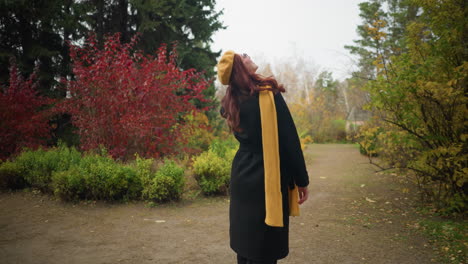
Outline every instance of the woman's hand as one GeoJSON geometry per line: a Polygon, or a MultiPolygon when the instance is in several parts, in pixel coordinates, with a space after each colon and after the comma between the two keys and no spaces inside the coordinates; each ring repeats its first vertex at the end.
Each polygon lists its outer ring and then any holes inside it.
{"type": "Polygon", "coordinates": [[[298,187],[299,196],[299,200],[298,203],[301,204],[305,202],[308,198],[308,190],[307,186],[305,187],[298,187]]]}

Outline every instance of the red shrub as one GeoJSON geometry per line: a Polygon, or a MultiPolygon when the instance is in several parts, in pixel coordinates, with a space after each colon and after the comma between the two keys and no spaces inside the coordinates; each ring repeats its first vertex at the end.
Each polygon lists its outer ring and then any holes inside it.
{"type": "Polygon", "coordinates": [[[115,158],[128,159],[136,152],[145,157],[156,157],[174,152],[176,143],[184,140],[184,135],[177,130],[171,131],[172,127],[177,123],[183,114],[192,110],[197,110],[191,102],[194,98],[204,102],[202,92],[209,84],[193,69],[182,71],[176,66],[176,53],[174,47],[169,57],[166,53],[166,46],[159,47],[156,58],[149,56],[143,56],[140,51],[131,51],[137,41],[135,36],[128,45],[120,43],[118,33],[107,38],[103,49],[99,49],[94,36],[89,37],[83,48],[71,45],[70,53],[73,63],[73,70],[76,80],[64,81],[70,95],[58,108],[71,114],[73,123],[78,129],[82,150],[96,149],[101,144],[106,147],[111,155],[115,158]]]}
{"type": "Polygon", "coordinates": [[[0,159],[4,160],[11,156],[19,153],[24,146],[33,149],[46,145],[47,141],[50,137],[49,112],[44,110],[44,106],[52,103],[56,100],[46,97],[38,96],[36,91],[37,85],[36,77],[37,69],[31,74],[27,80],[24,80],[18,70],[15,60],[13,58],[10,62],[10,78],[8,87],[0,87],[0,159]]]}

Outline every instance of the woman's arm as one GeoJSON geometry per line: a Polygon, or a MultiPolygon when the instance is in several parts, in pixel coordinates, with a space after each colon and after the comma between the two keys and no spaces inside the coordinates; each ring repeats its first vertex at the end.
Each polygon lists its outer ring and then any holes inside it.
{"type": "Polygon", "coordinates": [[[278,130],[279,130],[278,135],[280,142],[280,148],[286,153],[285,157],[293,170],[292,175],[293,175],[295,184],[299,187],[306,187],[309,183],[309,179],[299,137],[292,117],[288,107],[280,92],[275,95],[275,102],[277,114],[278,130]]]}

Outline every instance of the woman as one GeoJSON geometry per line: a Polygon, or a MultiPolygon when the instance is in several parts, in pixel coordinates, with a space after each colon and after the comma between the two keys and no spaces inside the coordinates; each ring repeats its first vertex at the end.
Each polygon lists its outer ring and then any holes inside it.
{"type": "Polygon", "coordinates": [[[230,185],[230,207],[229,211],[230,227],[230,246],[237,254],[238,263],[275,263],[289,254],[289,216],[293,207],[307,200],[309,179],[297,131],[288,108],[281,94],[285,89],[273,77],[266,78],[255,73],[258,67],[246,54],[240,55],[228,50],[223,55],[218,64],[218,77],[222,84],[228,85],[226,93],[221,102],[220,114],[226,119],[230,130],[241,144],[232,163],[230,185]],[[277,206],[281,209],[279,226],[267,224],[266,216],[272,209],[265,205],[270,196],[270,189],[266,193],[267,179],[267,170],[271,171],[271,168],[265,169],[264,157],[272,155],[264,150],[270,146],[261,142],[271,133],[276,134],[279,147],[276,155],[279,156],[279,170],[277,179],[281,190],[277,206]],[[277,123],[277,130],[262,131],[263,124],[272,120],[261,120],[262,110],[265,114],[265,95],[269,90],[274,94],[267,94],[272,98],[271,103],[268,107],[272,107],[277,123]],[[295,186],[299,196],[291,206],[290,193],[295,186]]]}

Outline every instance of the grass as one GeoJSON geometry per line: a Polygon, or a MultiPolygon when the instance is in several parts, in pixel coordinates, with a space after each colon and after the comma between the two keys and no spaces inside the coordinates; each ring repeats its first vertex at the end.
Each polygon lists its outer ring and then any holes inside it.
{"type": "Polygon", "coordinates": [[[421,229],[429,238],[431,243],[438,253],[441,262],[444,263],[454,264],[463,263],[468,263],[468,226],[467,221],[461,221],[461,222],[450,220],[438,220],[424,219],[419,222],[421,229]]]}

